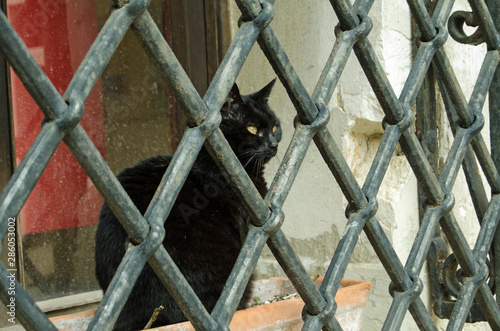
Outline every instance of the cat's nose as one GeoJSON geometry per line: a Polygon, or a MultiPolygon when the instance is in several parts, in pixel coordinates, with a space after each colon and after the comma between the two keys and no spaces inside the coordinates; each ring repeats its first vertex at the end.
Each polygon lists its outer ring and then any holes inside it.
{"type": "Polygon", "coordinates": [[[277,141],[276,143],[272,143],[272,141],[269,145],[268,152],[269,156],[273,157],[274,156],[277,154],[277,149],[278,145],[277,141]]]}

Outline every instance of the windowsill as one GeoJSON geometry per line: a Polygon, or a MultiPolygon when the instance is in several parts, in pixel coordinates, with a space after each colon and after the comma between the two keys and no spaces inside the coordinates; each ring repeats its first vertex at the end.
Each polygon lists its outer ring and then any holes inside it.
{"type": "MultiPolygon", "coordinates": [[[[44,301],[37,302],[37,304],[49,318],[64,315],[76,313],[87,310],[95,309],[102,299],[104,293],[100,290],[89,292],[79,294],[62,297],[44,301]]],[[[20,325],[0,327],[0,331],[17,331],[26,330],[20,325]]]]}
{"type": "Polygon", "coordinates": [[[46,313],[48,317],[53,317],[82,311],[97,307],[103,296],[103,292],[100,290],[89,292],[79,294],[62,297],[44,301],[37,302],[37,305],[46,313]]]}

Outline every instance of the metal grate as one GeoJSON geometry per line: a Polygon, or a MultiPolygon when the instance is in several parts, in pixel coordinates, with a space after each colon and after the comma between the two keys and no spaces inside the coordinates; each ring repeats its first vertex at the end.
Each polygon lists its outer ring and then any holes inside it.
{"type": "MultiPolygon", "coordinates": [[[[89,330],[106,330],[111,328],[145,263],[149,263],[196,328],[200,330],[227,330],[246,283],[266,242],[305,302],[304,330],[342,330],[335,316],[336,305],[333,299],[361,231],[365,232],[392,281],[391,290],[393,301],[384,325],[385,330],[398,330],[408,309],[420,328],[426,330],[438,330],[419,295],[424,287],[418,276],[429,252],[438,269],[439,237],[434,237],[438,226],[443,230],[461,269],[462,285],[447,315],[445,309],[450,302],[435,283],[435,295],[442,316],[449,318],[448,330],[457,330],[463,327],[475,298],[482,315],[494,330],[500,330],[500,309],[496,301],[500,296],[500,237],[492,245],[500,216],[500,177],[480,132],[484,122],[481,112],[500,57],[500,36],[488,9],[500,19],[498,2],[494,0],[469,0],[473,13],[453,14],[448,29],[454,38],[463,42],[487,44],[488,50],[470,101],[465,99],[442,46],[448,36],[444,25],[450,14],[453,1],[440,0],[430,16],[422,0],[407,0],[421,35],[421,42],[411,70],[400,96],[396,96],[367,37],[373,24],[367,15],[374,0],[358,0],[353,5],[347,0],[329,0],[340,22],[334,48],[312,95],[308,94],[269,24],[273,18],[273,1],[236,0],[242,14],[241,26],[223,60],[204,98],[199,96],[147,11],[148,0],[116,0],[117,9],[113,12],[80,66],[63,96],[59,94],[37,64],[4,15],[0,15],[0,49],[46,116],[41,132],[2,193],[0,200],[0,238],[8,237],[8,220],[18,214],[59,143],[63,140],[113,210],[132,239],[142,244],[128,249],[121,265],[90,326],[89,330]],[[160,185],[161,189],[143,217],[135,207],[79,123],[84,111],[83,104],[129,26],[134,30],[184,112],[190,124],[160,185]],[[171,192],[179,192],[204,142],[217,164],[227,172],[242,201],[251,211],[253,224],[232,273],[216,306],[211,314],[206,311],[161,244],[164,233],[163,223],[175,199],[171,192]],[[218,128],[221,119],[219,111],[255,41],[259,44],[285,87],[297,111],[295,133],[266,198],[262,199],[218,128]],[[281,209],[312,139],[317,146],[348,201],[348,221],[320,289],[316,288],[280,227],[285,217],[281,209]],[[325,126],[329,118],[328,102],[353,49],[385,113],[383,137],[365,183],[360,187],[325,126]],[[424,214],[418,234],[405,265],[400,261],[376,217],[378,191],[398,141],[401,145],[425,196],[424,214]],[[425,76],[431,64],[436,73],[455,133],[455,138],[441,174],[436,176],[412,127],[414,120],[412,109],[425,76]],[[476,157],[491,188],[491,200],[482,202],[481,227],[474,249],[470,249],[452,211],[454,199],[451,193],[458,171],[462,164],[468,178],[478,178],[476,157]],[[479,25],[479,32],[469,39],[460,27],[465,22],[479,25]],[[488,279],[496,280],[490,289],[488,279]]],[[[17,282],[16,304],[18,320],[29,330],[56,330],[54,326],[17,282]]],[[[9,267],[2,264],[0,268],[0,296],[4,304],[9,304],[9,267]]],[[[490,92],[492,117],[497,119],[500,79],[496,79],[490,92]]]]}

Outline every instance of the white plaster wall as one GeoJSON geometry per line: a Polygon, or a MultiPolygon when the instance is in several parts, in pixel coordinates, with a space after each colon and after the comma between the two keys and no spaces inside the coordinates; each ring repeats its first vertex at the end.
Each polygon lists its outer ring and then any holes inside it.
{"type": "MultiPolygon", "coordinates": [[[[284,206],[285,220],[283,230],[301,257],[304,265],[311,275],[324,274],[346,223],[344,212],[347,202],[313,143],[284,206]]],[[[384,114],[354,54],[349,60],[329,105],[332,113],[328,126],[361,187],[368,172],[383,133],[381,123],[384,114]]],[[[274,7],[276,14],[272,25],[279,39],[307,90],[312,93],[324,65],[335,41],[334,28],[338,21],[328,1],[291,1],[277,0],[274,7]]],[[[403,264],[406,260],[418,228],[417,185],[416,180],[404,155],[398,148],[379,192],[377,217],[403,264]]],[[[411,26],[409,10],[405,0],[383,0],[375,2],[369,14],[375,24],[369,38],[397,96],[399,96],[411,67],[411,26]]],[[[344,277],[370,280],[373,285],[365,314],[364,330],[380,330],[388,312],[392,299],[388,292],[390,280],[363,232],[344,277]]],[[[484,47],[462,46],[450,39],[445,47],[467,98],[472,91],[485,51],[484,47]]],[[[257,44],[252,50],[237,81],[243,94],[256,91],[276,76],[257,44]]],[[[269,183],[277,169],[293,133],[293,119],[296,113],[294,108],[281,84],[277,84],[270,101],[281,120],[284,132],[278,158],[268,164],[267,171],[269,183]]],[[[456,198],[455,215],[465,230],[470,244],[474,242],[478,227],[462,173],[454,191],[456,198]]],[[[284,274],[267,247],[261,257],[256,271],[259,278],[284,274]]],[[[451,130],[440,130],[441,167],[452,141],[451,130]]],[[[237,30],[236,23],[240,15],[237,5],[231,4],[232,26],[233,35],[237,30]]],[[[402,329],[418,330],[412,318],[407,314],[402,329]]],[[[483,323],[465,327],[466,330],[489,330],[483,323]]],[[[430,306],[429,285],[422,294],[423,301],[430,306]]],[[[466,0],[459,0],[453,10],[467,8],[466,0]]],[[[441,106],[439,120],[447,127],[446,114],[441,106]]],[[[425,267],[420,277],[427,284],[428,275],[425,267]]],[[[445,328],[446,323],[438,322],[440,327],[445,328]]]]}
{"type": "MultiPolygon", "coordinates": [[[[338,240],[338,229],[342,230],[345,223],[343,197],[327,167],[321,160],[321,156],[313,144],[310,149],[284,207],[286,215],[284,229],[288,237],[300,253],[311,273],[324,273],[327,265],[326,257],[332,255],[338,240]],[[319,238],[323,239],[323,245],[316,245],[319,238]]],[[[291,61],[308,91],[312,93],[335,40],[334,30],[336,19],[328,1],[311,3],[305,1],[295,2],[292,7],[286,1],[277,1],[275,5],[276,16],[272,24],[291,61]],[[299,29],[301,33],[291,33],[299,29]]],[[[248,93],[260,88],[276,76],[259,47],[255,45],[237,81],[243,94],[248,93]]],[[[282,123],[283,135],[278,158],[270,162],[267,168],[270,182],[293,134],[293,119],[296,112],[282,85],[278,83],[271,97],[271,103],[282,123]]],[[[262,257],[258,272],[262,276],[280,274],[281,270],[267,248],[262,257]]],[[[233,8],[233,23],[238,20],[239,12],[238,8],[233,8]]]]}

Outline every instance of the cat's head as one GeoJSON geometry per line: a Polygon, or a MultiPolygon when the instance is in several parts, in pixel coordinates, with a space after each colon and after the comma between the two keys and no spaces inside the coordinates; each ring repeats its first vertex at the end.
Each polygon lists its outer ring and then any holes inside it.
{"type": "Polygon", "coordinates": [[[247,95],[241,95],[236,84],[233,87],[226,102],[221,110],[222,120],[220,127],[226,138],[237,156],[249,173],[255,172],[259,173],[263,165],[276,155],[278,144],[281,139],[281,131],[280,122],[268,105],[269,96],[276,80],[276,78],[262,89],[254,93],[247,95]]]}

